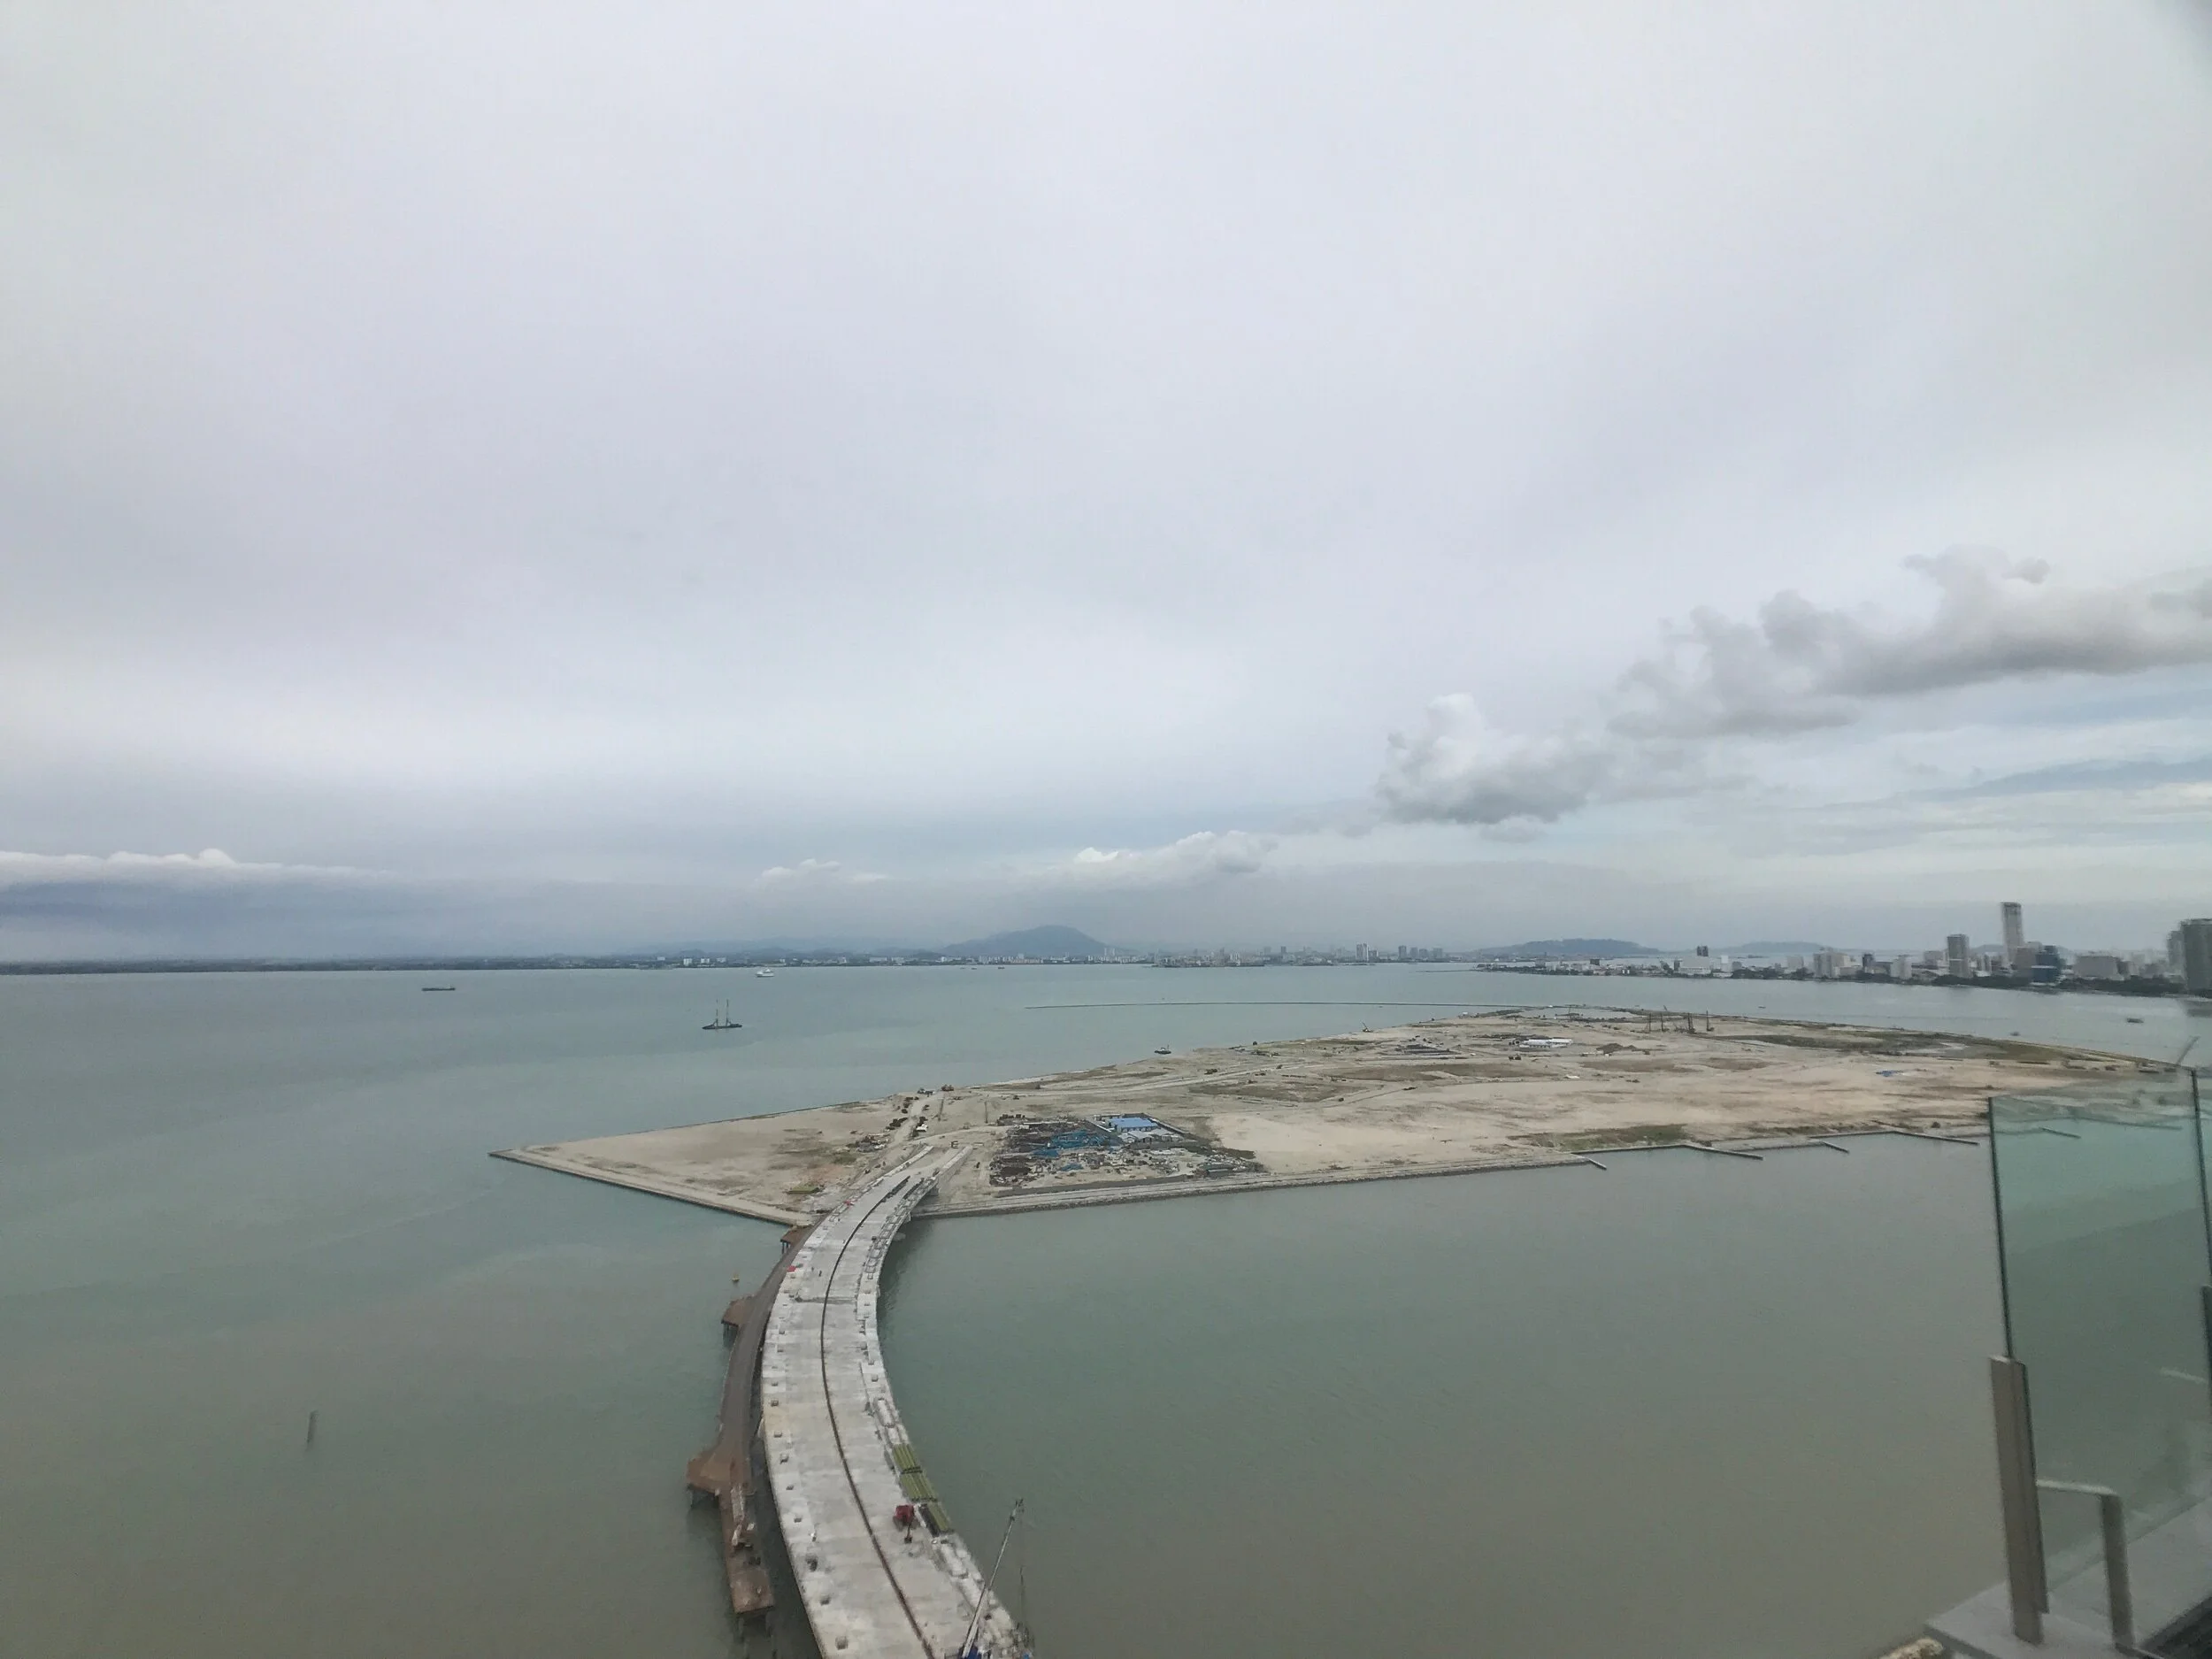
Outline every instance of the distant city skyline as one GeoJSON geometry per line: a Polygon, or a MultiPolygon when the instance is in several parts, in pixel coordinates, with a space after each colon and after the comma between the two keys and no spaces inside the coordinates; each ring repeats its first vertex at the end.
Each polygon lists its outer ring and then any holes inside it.
{"type": "MultiPolygon", "coordinates": [[[[1336,941],[1275,943],[1103,941],[1061,923],[940,944],[881,938],[666,941],[611,953],[384,952],[348,957],[326,955],[118,956],[118,968],[211,965],[357,969],[407,964],[488,969],[610,965],[686,969],[778,964],[922,965],[951,962],[1048,963],[1074,961],[1165,966],[1362,965],[1452,964],[1509,967],[1517,962],[1547,964],[1546,971],[1648,972],[1694,977],[1747,973],[1824,979],[1854,979],[2037,985],[2108,985],[2212,995],[2212,918],[2184,918],[2169,931],[2164,946],[2078,949],[2026,940],[2024,905],[2006,901],[1999,906],[1999,941],[1978,946],[1968,933],[1947,933],[1942,949],[1839,946],[1808,940],[1760,940],[1725,944],[1655,945],[1617,937],[1570,936],[1482,945],[1346,943],[1336,941]]],[[[100,958],[78,958],[82,966],[97,972],[100,958]]],[[[0,958],[2,971],[24,958],[0,958]]]]}

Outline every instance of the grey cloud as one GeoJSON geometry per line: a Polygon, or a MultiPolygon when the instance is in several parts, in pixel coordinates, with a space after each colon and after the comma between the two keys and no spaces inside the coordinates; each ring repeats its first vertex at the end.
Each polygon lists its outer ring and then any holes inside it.
{"type": "Polygon", "coordinates": [[[2024,857],[2045,871],[2064,862],[2109,862],[2116,849],[2127,848],[2137,881],[2181,855],[2193,888],[2201,883],[2200,849],[2212,826],[2212,786],[2202,780],[2147,780],[2130,785],[2105,777],[2086,777],[2070,788],[2055,779],[2039,788],[1993,792],[1972,790],[1912,793],[1865,801],[1825,802],[1737,813],[1712,826],[1712,833],[1739,856],[1793,858],[1855,856],[1885,849],[1907,849],[1923,863],[1966,855],[1995,863],[2024,857]]]}
{"type": "Polygon", "coordinates": [[[1716,750],[1727,739],[1773,740],[1859,721],[1874,705],[1940,691],[2060,675],[2119,676],[2212,663],[2212,576],[2174,582],[2073,588],[2052,581],[2047,565],[1982,550],[1955,549],[1906,562],[1939,589],[1933,613],[1920,620],[1896,622],[1867,609],[1824,608],[1790,590],[1767,600],[1752,623],[1701,608],[1671,633],[1663,651],[1630,666],[1600,718],[1531,736],[1498,730],[1463,693],[1433,701],[1419,732],[1393,734],[1378,789],[1388,814],[1401,820],[1494,825],[1521,820],[1552,821],[1594,803],[1684,792],[1717,780],[1716,750]]]}
{"type": "Polygon", "coordinates": [[[276,881],[353,879],[371,873],[346,867],[238,861],[219,849],[208,848],[198,853],[146,854],[121,850],[109,855],[42,854],[0,849],[0,888],[46,884],[83,885],[89,884],[239,884],[276,881]]]}
{"type": "Polygon", "coordinates": [[[1986,780],[1955,791],[1959,796],[1992,796],[2147,789],[2168,785],[2212,783],[2212,754],[2185,760],[2079,763],[2041,768],[1986,780]]]}
{"type": "Polygon", "coordinates": [[[2050,585],[2048,565],[1984,550],[1959,549],[1906,561],[1939,590],[1934,613],[1922,623],[1890,624],[1870,611],[1824,608],[1789,590],[1763,604],[1756,623],[1740,622],[1701,607],[1674,635],[1665,654],[1635,664],[1622,679],[1628,704],[1609,721],[1612,730],[1629,738],[1772,735],[1851,723],[1862,703],[2011,679],[2063,674],[2124,675],[2154,668],[2212,661],[2212,576],[2179,589],[2148,586],[2079,589],[2050,585]]]}
{"type": "Polygon", "coordinates": [[[1415,733],[1391,733],[1386,767],[1378,787],[1390,816],[1404,821],[1444,821],[1490,826],[1524,819],[1552,821],[1610,792],[1625,757],[1624,746],[1604,733],[1574,729],[1531,737],[1505,733],[1488,722],[1471,695],[1453,693],[1431,702],[1424,728],[1415,733]]]}
{"type": "Polygon", "coordinates": [[[438,894],[377,872],[343,867],[239,861],[214,848],[196,853],[43,854],[0,849],[0,960],[64,959],[96,956],[174,956],[340,950],[366,944],[387,949],[423,930],[434,916],[460,909],[451,890],[438,894]]]}

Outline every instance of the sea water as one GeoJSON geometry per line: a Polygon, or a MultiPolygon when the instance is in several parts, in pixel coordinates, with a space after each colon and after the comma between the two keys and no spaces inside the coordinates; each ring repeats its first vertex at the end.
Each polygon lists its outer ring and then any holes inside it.
{"type": "MultiPolygon", "coordinates": [[[[802,1631],[741,1633],[727,1611],[710,1514],[687,1502],[682,1465],[710,1436],[724,1357],[717,1317],[733,1277],[750,1286],[775,1258],[777,1228],[488,1159],[493,1148],[1102,1064],[1152,1050],[1336,1032],[1486,1005],[1594,1001],[2039,1037],[2169,1058],[2204,1022],[2171,1002],[1847,986],[1568,979],[1388,965],[1328,970],[954,969],[272,974],[0,976],[0,1655],[391,1656],[804,1654],[802,1631]],[[727,997],[743,1029],[698,1030],[727,997]]],[[[1586,1168],[1408,1181],[917,1225],[890,1272],[885,1323],[893,1376],[921,1451],[978,1552],[990,1555],[1013,1496],[1027,1501],[1004,1578],[1050,1655],[1413,1654],[1860,1655],[1997,1575],[1982,1366],[1997,1320],[1983,1156],[1966,1147],[1883,1140],[1752,1162],[1655,1152],[1586,1168]]]]}

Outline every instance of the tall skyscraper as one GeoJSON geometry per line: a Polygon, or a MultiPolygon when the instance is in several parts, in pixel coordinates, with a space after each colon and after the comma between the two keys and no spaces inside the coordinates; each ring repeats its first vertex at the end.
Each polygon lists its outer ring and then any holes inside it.
{"type": "Polygon", "coordinates": [[[2183,948],[2183,974],[2185,988],[2194,995],[2212,995],[2212,918],[2185,919],[2180,927],[2183,948]]]}
{"type": "Polygon", "coordinates": [[[2001,904],[2001,916],[2003,947],[2008,962],[2016,956],[2025,943],[2023,908],[2019,902],[2007,902],[2001,904]]]}
{"type": "Polygon", "coordinates": [[[1970,944],[1968,934],[1954,933],[1947,937],[1945,971],[1947,976],[1955,979],[1970,979],[1972,975],[1970,944]]]}

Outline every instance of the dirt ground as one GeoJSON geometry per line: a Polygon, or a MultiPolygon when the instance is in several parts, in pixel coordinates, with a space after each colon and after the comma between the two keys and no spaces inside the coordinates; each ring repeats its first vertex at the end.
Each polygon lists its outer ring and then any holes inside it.
{"type": "Polygon", "coordinates": [[[962,1143],[972,1150],[932,1202],[940,1211],[1026,1208],[1137,1195],[1136,1189],[1213,1190],[1554,1161],[1620,1146],[1759,1141],[1877,1128],[1951,1131],[1978,1124],[1988,1096],[2139,1070],[2135,1060],[2032,1044],[1835,1025],[1588,1010],[1469,1015],[1348,1035],[1162,1056],[1100,1069],[966,1088],[926,1089],[875,1101],[513,1150],[499,1156],[764,1218],[797,1221],[832,1207],[848,1188],[925,1144],[962,1143]]]}

